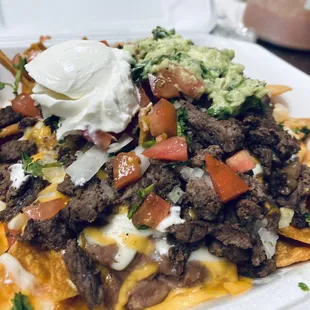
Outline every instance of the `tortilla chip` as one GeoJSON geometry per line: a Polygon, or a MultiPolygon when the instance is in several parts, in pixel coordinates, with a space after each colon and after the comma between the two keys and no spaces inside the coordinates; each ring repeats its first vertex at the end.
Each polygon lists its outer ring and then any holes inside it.
{"type": "Polygon", "coordinates": [[[290,91],[293,89],[289,87],[284,85],[273,85],[271,84],[266,86],[270,93],[271,97],[273,97],[278,96],[288,91],[290,91]]]}
{"type": "Polygon", "coordinates": [[[279,233],[284,236],[288,238],[302,242],[308,244],[310,244],[310,227],[308,228],[298,229],[294,227],[290,226],[286,227],[279,229],[279,233]]]}
{"type": "Polygon", "coordinates": [[[276,260],[276,264],[277,268],[284,267],[291,265],[295,263],[310,260],[310,246],[296,241],[283,238],[277,242],[276,254],[275,258],[276,260]]]}
{"type": "Polygon", "coordinates": [[[55,301],[59,301],[76,296],[77,294],[77,290],[75,286],[71,281],[61,255],[59,252],[51,251],[42,251],[34,247],[22,243],[16,242],[8,252],[17,259],[27,271],[34,275],[38,282],[38,287],[40,296],[45,297],[50,300],[55,301]]]}

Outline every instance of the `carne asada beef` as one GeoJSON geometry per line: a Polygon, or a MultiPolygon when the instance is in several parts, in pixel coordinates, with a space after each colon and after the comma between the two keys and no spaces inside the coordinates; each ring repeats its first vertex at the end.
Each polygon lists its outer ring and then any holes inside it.
{"type": "Polygon", "coordinates": [[[22,153],[26,153],[29,157],[37,152],[37,148],[36,144],[32,141],[26,140],[13,140],[7,142],[0,146],[0,162],[5,162],[9,163],[12,162],[16,162],[21,159],[22,159],[22,153]]]}
{"type": "Polygon", "coordinates": [[[80,295],[84,298],[89,308],[92,309],[99,306],[103,304],[104,298],[104,290],[101,278],[100,271],[96,270],[96,266],[87,254],[78,245],[76,240],[72,240],[68,242],[67,247],[63,256],[64,261],[69,272],[71,280],[76,286],[80,295]]]}
{"type": "Polygon", "coordinates": [[[10,177],[9,166],[11,165],[7,164],[0,164],[0,200],[4,202],[6,201],[6,195],[9,189],[11,182],[10,177]]]}
{"type": "Polygon", "coordinates": [[[248,262],[249,258],[249,250],[243,249],[233,246],[226,246],[221,242],[217,240],[214,240],[209,246],[208,248],[211,254],[215,255],[219,257],[225,257],[237,264],[243,264],[248,262]]]}
{"type": "Polygon", "coordinates": [[[68,240],[75,237],[74,233],[70,230],[66,222],[62,217],[61,212],[54,217],[54,218],[46,220],[36,220],[30,219],[27,224],[24,231],[23,235],[20,237],[20,241],[29,243],[33,245],[37,245],[46,250],[59,250],[65,248],[68,240]]]}
{"type": "Polygon", "coordinates": [[[116,255],[118,251],[118,246],[115,244],[113,244],[105,246],[94,245],[90,245],[86,242],[85,250],[91,258],[93,260],[104,266],[106,266],[110,267],[113,263],[116,255]]]}
{"type": "Polygon", "coordinates": [[[212,145],[219,145],[223,150],[223,151],[228,153],[235,152],[243,148],[244,137],[241,125],[239,123],[236,119],[231,118],[227,120],[218,120],[210,116],[206,113],[200,110],[192,104],[187,104],[188,122],[191,129],[194,132],[201,138],[203,142],[205,147],[212,145]]]}
{"type": "Polygon", "coordinates": [[[202,221],[195,220],[193,221],[187,221],[181,224],[169,226],[168,232],[174,235],[175,239],[183,243],[192,243],[200,241],[205,238],[207,234],[209,234],[212,230],[212,226],[210,223],[202,221]]]}
{"type": "Polygon", "coordinates": [[[241,175],[242,179],[246,182],[249,187],[249,189],[246,193],[242,195],[242,198],[251,200],[252,201],[258,204],[260,204],[264,203],[267,199],[266,189],[265,189],[264,185],[260,183],[257,179],[249,175],[241,175]]]}
{"type": "Polygon", "coordinates": [[[211,145],[205,149],[201,149],[196,152],[194,156],[190,159],[190,165],[194,167],[198,167],[200,168],[205,166],[205,158],[206,154],[210,154],[213,157],[219,160],[221,160],[224,154],[224,153],[220,146],[216,145],[211,145]]]}
{"type": "Polygon", "coordinates": [[[186,186],[186,192],[188,201],[191,203],[197,212],[198,218],[206,220],[212,220],[216,219],[218,212],[222,209],[222,205],[218,198],[218,197],[213,188],[205,179],[190,179],[186,186]]]}
{"type": "Polygon", "coordinates": [[[69,224],[70,228],[78,232],[88,223],[94,222],[101,217],[103,211],[108,209],[113,206],[119,202],[117,193],[106,181],[102,181],[102,182],[98,179],[93,179],[80,191],[76,191],[74,196],[70,200],[66,208],[62,210],[64,216],[67,220],[69,224]]]}
{"type": "Polygon", "coordinates": [[[14,111],[12,107],[11,106],[7,106],[7,107],[0,109],[0,128],[4,128],[15,123],[16,123],[22,119],[22,115],[19,113],[14,111]]]}
{"type": "Polygon", "coordinates": [[[263,212],[261,206],[260,206],[256,203],[248,199],[241,199],[241,200],[237,202],[236,206],[237,210],[237,215],[241,223],[245,223],[253,221],[256,219],[261,219],[263,215],[262,216],[263,212]]]}
{"type": "Polygon", "coordinates": [[[20,122],[18,127],[20,128],[18,129],[25,129],[31,127],[33,127],[38,121],[38,119],[33,117],[24,117],[20,122]]]}
{"type": "Polygon", "coordinates": [[[151,307],[160,303],[166,298],[170,290],[168,285],[165,281],[157,279],[152,280],[144,280],[138,283],[130,293],[127,305],[126,304],[126,309],[133,310],[142,310],[151,307]]]}
{"type": "Polygon", "coordinates": [[[249,277],[256,278],[262,278],[267,276],[275,272],[276,268],[276,265],[274,259],[270,259],[272,260],[267,260],[262,263],[257,267],[256,267],[251,264],[243,265],[239,265],[238,267],[240,274],[242,274],[249,277]]]}
{"type": "Polygon", "coordinates": [[[179,242],[173,241],[172,240],[173,246],[169,248],[168,256],[173,265],[174,268],[176,272],[176,275],[181,276],[185,271],[187,261],[191,253],[192,249],[187,245],[179,242]]]}
{"type": "Polygon", "coordinates": [[[57,190],[60,192],[68,196],[73,196],[75,192],[75,190],[79,188],[79,186],[76,186],[71,179],[71,177],[67,174],[66,174],[63,182],[59,184],[58,183],[57,190]]]}
{"type": "Polygon", "coordinates": [[[23,208],[31,204],[37,197],[40,191],[45,187],[46,183],[42,178],[38,177],[29,176],[29,178],[22,184],[18,190],[11,187],[8,191],[6,197],[6,209],[0,212],[0,221],[3,221],[7,222],[20,212],[23,208]]]}

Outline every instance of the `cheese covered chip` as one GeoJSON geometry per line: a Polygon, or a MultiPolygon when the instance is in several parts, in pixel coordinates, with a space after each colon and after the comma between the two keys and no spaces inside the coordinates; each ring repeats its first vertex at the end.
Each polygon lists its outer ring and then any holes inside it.
{"type": "Polygon", "coordinates": [[[10,254],[15,257],[26,270],[35,276],[37,283],[37,291],[35,295],[40,295],[49,300],[58,301],[73,297],[77,295],[77,290],[75,286],[71,281],[68,273],[60,253],[53,251],[43,251],[29,245],[17,242],[9,250],[10,254]]]}
{"type": "Polygon", "coordinates": [[[278,241],[276,251],[276,264],[277,268],[288,266],[298,262],[302,262],[305,261],[310,260],[310,247],[309,245],[300,243],[293,240],[292,240],[284,239],[286,240],[282,240],[278,241]]]}

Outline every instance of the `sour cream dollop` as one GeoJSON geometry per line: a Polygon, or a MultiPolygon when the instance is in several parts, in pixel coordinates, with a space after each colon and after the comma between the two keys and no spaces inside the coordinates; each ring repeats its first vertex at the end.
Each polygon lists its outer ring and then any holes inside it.
{"type": "Polygon", "coordinates": [[[97,130],[108,132],[120,133],[125,129],[139,109],[138,95],[131,78],[130,65],[133,60],[130,54],[126,51],[108,47],[100,42],[91,40],[72,40],[51,47],[40,54],[25,66],[29,74],[37,83],[33,90],[32,98],[41,105],[44,118],[54,115],[61,117],[60,127],[57,131],[57,138],[59,139],[73,132],[80,130],[87,130],[91,133],[97,130]]]}

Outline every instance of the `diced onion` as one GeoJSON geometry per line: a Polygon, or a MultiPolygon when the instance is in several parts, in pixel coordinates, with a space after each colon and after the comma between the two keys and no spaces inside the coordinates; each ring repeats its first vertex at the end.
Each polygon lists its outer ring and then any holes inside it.
{"type": "Polygon", "coordinates": [[[66,173],[69,175],[76,186],[81,186],[92,178],[107,161],[109,156],[108,153],[103,151],[95,146],[94,146],[83,154],[79,156],[77,160],[72,163],[66,170],[66,173]]]}
{"type": "Polygon", "coordinates": [[[175,204],[179,202],[181,202],[182,199],[185,193],[179,186],[175,186],[172,190],[168,195],[168,198],[175,204]]]}
{"type": "Polygon", "coordinates": [[[274,255],[276,250],[276,244],[279,237],[279,236],[274,233],[267,230],[266,228],[262,227],[258,230],[258,233],[262,242],[267,259],[271,259],[274,255]]]}
{"type": "Polygon", "coordinates": [[[280,218],[278,226],[280,228],[288,227],[290,224],[292,220],[294,215],[294,211],[288,208],[283,207],[281,208],[280,209],[280,218]]]}
{"type": "Polygon", "coordinates": [[[130,143],[130,142],[134,139],[126,134],[123,134],[120,139],[116,142],[111,144],[108,149],[107,153],[115,153],[119,151],[124,147],[130,143]]]}
{"type": "Polygon", "coordinates": [[[145,150],[142,146],[137,146],[134,151],[136,154],[140,159],[140,163],[141,175],[143,175],[150,165],[150,160],[141,153],[145,150]]]}
{"type": "Polygon", "coordinates": [[[12,218],[9,222],[7,228],[8,226],[8,229],[17,231],[21,229],[26,223],[28,219],[27,215],[23,213],[19,213],[19,214],[12,218]]]}
{"type": "Polygon", "coordinates": [[[183,167],[180,172],[182,177],[185,181],[190,181],[188,180],[193,179],[197,178],[200,179],[204,176],[205,172],[203,169],[197,168],[183,167]]]}
{"type": "Polygon", "coordinates": [[[6,209],[6,203],[0,200],[0,211],[2,211],[6,209]]]}

